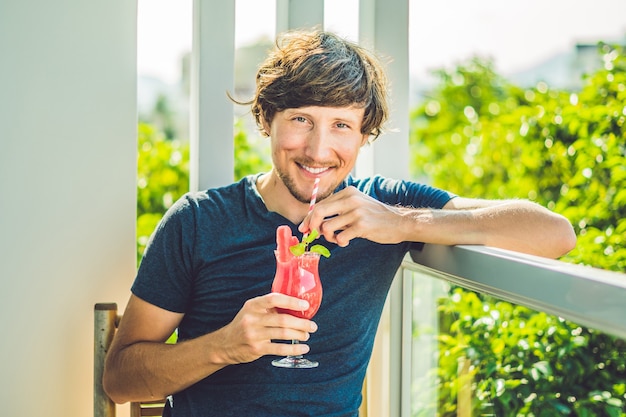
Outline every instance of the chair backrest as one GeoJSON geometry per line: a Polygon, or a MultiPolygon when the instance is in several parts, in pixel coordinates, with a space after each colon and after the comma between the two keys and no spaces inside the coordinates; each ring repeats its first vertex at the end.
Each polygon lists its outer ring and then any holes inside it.
{"type": "Polygon", "coordinates": [[[130,410],[130,417],[147,417],[162,416],[164,407],[165,400],[155,400],[157,401],[141,402],[135,402],[131,403],[130,410]]]}
{"type": "MultiPolygon", "coordinates": [[[[117,304],[113,303],[97,303],[94,308],[94,417],[116,417],[116,412],[115,403],[105,394],[102,384],[105,358],[120,320],[117,304]]],[[[130,404],[131,417],[147,417],[162,416],[165,400],[161,400],[142,402],[134,402],[130,404]]]]}

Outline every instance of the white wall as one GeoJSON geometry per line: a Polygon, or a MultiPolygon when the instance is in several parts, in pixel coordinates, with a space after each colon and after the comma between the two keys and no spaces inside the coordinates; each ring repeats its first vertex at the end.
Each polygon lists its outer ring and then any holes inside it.
{"type": "Polygon", "coordinates": [[[115,301],[124,306],[135,269],[134,229],[135,224],[136,107],[136,2],[125,0],[90,1],[78,0],[1,0],[0,7],[0,334],[0,407],[5,416],[92,416],[93,303],[100,301],[115,301]]]}

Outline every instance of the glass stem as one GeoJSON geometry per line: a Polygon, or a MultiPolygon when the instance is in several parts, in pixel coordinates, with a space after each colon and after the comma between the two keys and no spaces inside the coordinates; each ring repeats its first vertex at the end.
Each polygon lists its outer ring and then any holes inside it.
{"type": "MultiPolygon", "coordinates": [[[[299,340],[293,339],[291,341],[292,345],[299,344],[299,340]]],[[[301,355],[292,355],[293,358],[300,358],[303,356],[301,355]]]]}

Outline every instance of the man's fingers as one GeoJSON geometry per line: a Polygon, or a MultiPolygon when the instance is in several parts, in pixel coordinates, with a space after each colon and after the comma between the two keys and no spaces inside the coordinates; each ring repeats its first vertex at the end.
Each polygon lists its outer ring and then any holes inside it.
{"type": "Polygon", "coordinates": [[[304,342],[310,339],[310,333],[306,331],[297,330],[292,328],[278,328],[274,328],[268,329],[268,339],[273,340],[283,340],[281,341],[290,340],[297,340],[301,342],[304,342]]]}
{"type": "Polygon", "coordinates": [[[270,310],[265,324],[266,327],[270,328],[289,329],[309,333],[314,333],[318,328],[316,323],[310,320],[305,319],[293,316],[285,312],[279,312],[276,310],[270,310]]]}
{"type": "Polygon", "coordinates": [[[281,356],[294,356],[303,355],[309,352],[310,348],[308,345],[300,343],[296,344],[281,342],[273,342],[271,345],[272,355],[281,356]]]}
{"type": "Polygon", "coordinates": [[[305,300],[279,293],[275,292],[254,299],[260,303],[260,308],[269,309],[275,308],[279,308],[297,311],[303,311],[309,309],[309,303],[305,300]]]}

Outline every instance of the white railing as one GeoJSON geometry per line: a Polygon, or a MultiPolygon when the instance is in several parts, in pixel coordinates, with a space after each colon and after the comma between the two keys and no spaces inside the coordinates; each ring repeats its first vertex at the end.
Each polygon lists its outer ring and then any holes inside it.
{"type": "Polygon", "coordinates": [[[437,278],[444,279],[469,289],[493,295],[499,298],[537,310],[556,315],[568,320],[626,339],[626,274],[608,271],[496,249],[474,246],[449,247],[434,245],[426,245],[423,250],[412,254],[416,264],[405,264],[407,268],[430,272],[437,278]]]}
{"type": "MultiPolygon", "coordinates": [[[[626,274],[618,273],[490,248],[475,246],[455,246],[425,245],[423,249],[408,255],[400,269],[391,293],[390,324],[389,334],[391,358],[389,416],[411,416],[411,370],[421,366],[414,363],[412,328],[416,305],[420,306],[420,314],[426,320],[436,320],[435,297],[445,295],[442,282],[453,284],[542,312],[548,313],[589,328],[622,338],[626,337],[626,274]],[[433,285],[422,293],[428,294],[418,301],[413,299],[414,278],[419,277],[433,278],[420,281],[424,285],[433,285]],[[399,387],[398,395],[393,394],[394,387],[399,387]]],[[[428,369],[433,364],[423,364],[422,369],[428,369]]],[[[426,359],[430,356],[426,352],[421,357],[426,359]]]]}

